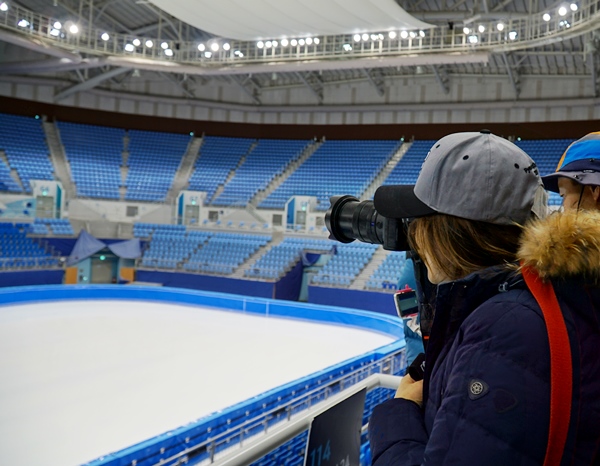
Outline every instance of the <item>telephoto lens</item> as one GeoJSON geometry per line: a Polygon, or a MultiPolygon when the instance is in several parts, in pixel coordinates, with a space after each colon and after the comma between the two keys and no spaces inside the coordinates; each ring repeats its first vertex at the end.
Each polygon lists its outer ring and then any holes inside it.
{"type": "Polygon", "coordinates": [[[330,233],[329,238],[344,243],[349,243],[355,240],[367,243],[383,245],[384,249],[389,250],[404,251],[409,250],[406,235],[406,226],[403,219],[391,219],[383,216],[376,211],[373,201],[360,201],[355,197],[348,195],[334,196],[330,198],[331,206],[325,216],[325,223],[330,233]]]}

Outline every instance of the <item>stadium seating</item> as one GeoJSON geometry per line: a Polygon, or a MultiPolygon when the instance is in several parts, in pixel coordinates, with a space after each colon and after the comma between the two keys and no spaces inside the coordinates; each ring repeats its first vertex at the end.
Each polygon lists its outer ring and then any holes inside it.
{"type": "Polygon", "coordinates": [[[121,184],[121,167],[123,162],[122,155],[124,144],[125,130],[114,128],[63,122],[56,122],[70,167],[72,180],[76,187],[77,196],[106,199],[120,199],[119,188],[121,184]]]}
{"type": "MultiPolygon", "coordinates": [[[[545,140],[519,140],[514,143],[526,152],[536,163],[541,175],[546,175],[555,171],[560,159],[567,148],[575,140],[569,139],[549,139],[545,140]]],[[[549,193],[549,205],[554,206],[562,205],[562,198],[556,193],[549,193]]]]}
{"type": "Polygon", "coordinates": [[[256,141],[252,139],[236,138],[216,137],[206,136],[200,149],[199,156],[195,164],[195,168],[189,181],[189,190],[202,191],[208,193],[205,202],[207,205],[211,200],[219,186],[224,184],[230,174],[238,165],[244,156],[246,156],[256,141]]]}
{"type": "Polygon", "coordinates": [[[159,227],[153,231],[149,248],[145,253],[142,260],[142,266],[146,267],[167,268],[175,269],[179,267],[190,258],[190,257],[198,248],[202,248],[211,236],[211,233],[198,231],[194,231],[186,232],[184,227],[176,229],[159,227]]]}
{"type": "Polygon", "coordinates": [[[403,251],[390,251],[385,259],[369,278],[366,283],[366,288],[375,290],[392,289],[397,289],[398,285],[398,280],[401,275],[406,264],[406,253],[403,251]]]}
{"type": "Polygon", "coordinates": [[[421,166],[427,154],[435,141],[433,140],[419,140],[413,142],[402,158],[381,185],[410,184],[414,184],[416,181],[421,168],[421,166]]]}
{"type": "Polygon", "coordinates": [[[326,211],[330,204],[330,197],[334,195],[347,194],[360,197],[392,156],[398,149],[401,143],[395,140],[361,141],[332,141],[325,142],[276,189],[260,204],[258,208],[283,209],[289,198],[295,195],[316,196],[318,201],[317,210],[326,211]]]}
{"type": "Polygon", "coordinates": [[[40,218],[36,218],[32,226],[32,233],[46,235],[50,234],[59,235],[67,235],[72,236],[75,234],[70,223],[68,219],[58,219],[40,218]]]}
{"type": "Polygon", "coordinates": [[[301,251],[311,251],[326,252],[331,251],[335,243],[327,240],[321,240],[287,237],[280,243],[269,250],[255,262],[252,268],[245,270],[245,277],[250,278],[272,280],[276,280],[280,278],[292,268],[301,258],[301,251]]]}
{"type": "Polygon", "coordinates": [[[164,201],[169,190],[182,159],[186,152],[190,139],[189,135],[169,133],[131,130],[129,134],[129,140],[128,149],[129,155],[127,163],[129,170],[125,184],[127,188],[125,199],[130,200],[156,202],[164,201]]]}
{"type": "Polygon", "coordinates": [[[41,120],[36,118],[4,114],[0,113],[0,149],[5,152],[9,166],[0,160],[0,191],[17,192],[31,192],[30,180],[54,180],[53,167],[49,155],[41,120]],[[23,186],[23,191],[10,175],[10,169],[16,170],[23,186]]]}
{"type": "Polygon", "coordinates": [[[281,175],[287,166],[301,155],[311,142],[300,140],[270,140],[264,139],[258,141],[256,146],[251,150],[245,159],[236,170],[232,179],[225,184],[224,189],[210,204],[217,206],[246,205],[258,191],[265,189],[277,175],[281,175]]]}
{"type": "Polygon", "coordinates": [[[0,270],[17,269],[28,269],[59,266],[59,262],[58,258],[53,256],[49,253],[39,244],[31,238],[27,237],[27,234],[30,230],[30,225],[24,224],[0,223],[0,270]]]}
{"type": "Polygon", "coordinates": [[[252,255],[271,241],[271,236],[263,235],[250,235],[234,233],[215,233],[209,239],[203,247],[196,250],[189,259],[183,266],[185,270],[212,274],[229,275],[238,267],[252,255]]]}
{"type": "Polygon", "coordinates": [[[349,287],[371,259],[376,250],[379,246],[374,244],[360,243],[352,243],[348,244],[338,244],[337,251],[317,275],[313,277],[313,284],[340,287],[349,287]]]}

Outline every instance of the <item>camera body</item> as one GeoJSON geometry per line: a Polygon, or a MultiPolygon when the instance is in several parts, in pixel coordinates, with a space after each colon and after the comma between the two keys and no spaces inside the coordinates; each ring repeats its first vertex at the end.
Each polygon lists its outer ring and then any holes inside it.
{"type": "Polygon", "coordinates": [[[351,195],[331,196],[331,206],[325,216],[325,223],[330,233],[329,238],[343,243],[347,243],[357,240],[363,242],[382,245],[384,249],[395,251],[410,251],[407,236],[407,231],[409,219],[388,218],[378,213],[376,201],[360,201],[351,195]]]}

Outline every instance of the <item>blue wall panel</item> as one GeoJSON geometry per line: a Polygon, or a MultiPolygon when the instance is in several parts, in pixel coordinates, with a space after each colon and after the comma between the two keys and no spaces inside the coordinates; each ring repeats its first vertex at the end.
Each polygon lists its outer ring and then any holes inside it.
{"type": "Polygon", "coordinates": [[[30,270],[28,271],[20,271],[0,272],[0,287],[11,287],[35,285],[60,284],[63,282],[64,270],[30,270]]]}
{"type": "Polygon", "coordinates": [[[166,272],[139,270],[136,273],[136,281],[143,282],[159,283],[165,286],[217,292],[241,294],[251,296],[270,298],[274,297],[274,283],[236,279],[214,276],[175,272],[166,272]]]}
{"type": "Polygon", "coordinates": [[[347,289],[343,289],[313,286],[309,286],[309,301],[310,303],[353,308],[366,310],[397,316],[393,298],[393,292],[384,293],[347,289]]]}

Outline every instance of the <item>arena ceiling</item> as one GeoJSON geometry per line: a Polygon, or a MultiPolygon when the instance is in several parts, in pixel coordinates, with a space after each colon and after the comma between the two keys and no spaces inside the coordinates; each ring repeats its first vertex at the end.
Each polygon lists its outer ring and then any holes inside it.
{"type": "Polygon", "coordinates": [[[381,94],[385,91],[383,83],[421,74],[433,75],[446,93],[448,77],[502,75],[512,84],[518,99],[521,76],[570,76],[587,77],[594,82],[595,96],[600,95],[600,0],[563,1],[545,0],[141,0],[0,0],[9,10],[0,11],[0,75],[58,77],[71,83],[65,90],[67,94],[105,86],[122,84],[141,75],[153,80],[163,80],[177,86],[183,98],[194,99],[190,81],[200,85],[224,81],[235,84],[254,98],[261,89],[296,86],[307,88],[316,95],[327,85],[367,81],[381,94]],[[88,46],[68,36],[62,43],[30,33],[36,21],[43,22],[45,17],[65,24],[60,34],[73,22],[82,31],[88,31],[88,46]],[[112,52],[97,38],[91,46],[90,37],[102,30],[136,44],[153,43],[152,54],[112,52]],[[312,52],[300,58],[289,52],[276,57],[276,43],[280,50],[283,43],[299,41],[307,51],[310,39],[312,52]],[[1,16],[15,11],[35,13],[26,32],[1,16]],[[399,34],[404,34],[405,43],[416,44],[423,37],[422,45],[406,49],[399,34]],[[330,52],[316,51],[320,35],[323,48],[329,43],[330,52]],[[161,42],[169,56],[156,55],[161,42]],[[226,48],[229,58],[213,61],[226,48]],[[500,23],[506,27],[502,41],[498,39],[500,23]],[[509,31],[513,24],[521,25],[520,33],[509,31]],[[527,40],[521,40],[530,30],[537,29],[527,40]],[[555,29],[544,36],[543,27],[555,29]],[[565,16],[559,13],[560,8],[566,8],[565,16]]]}

